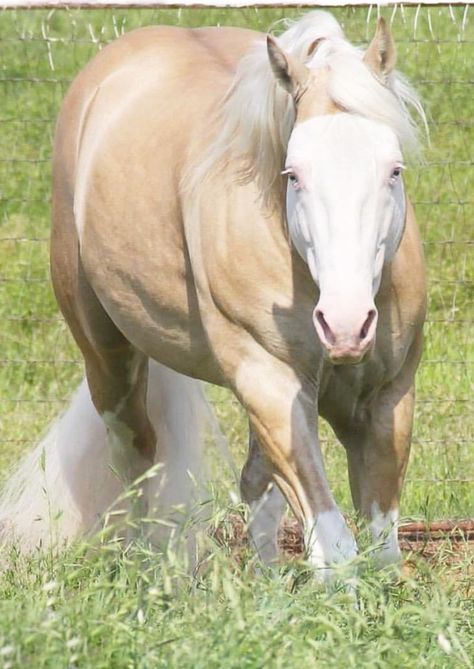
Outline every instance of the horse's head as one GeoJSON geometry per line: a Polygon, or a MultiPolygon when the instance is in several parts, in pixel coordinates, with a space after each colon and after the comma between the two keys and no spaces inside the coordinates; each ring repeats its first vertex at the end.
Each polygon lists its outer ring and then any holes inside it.
{"type": "MultiPolygon", "coordinates": [[[[308,49],[308,66],[281,49],[273,39],[268,38],[268,53],[272,69],[278,81],[294,98],[296,119],[289,141],[284,172],[288,176],[287,213],[290,236],[296,248],[307,264],[321,294],[313,314],[315,329],[330,359],[335,363],[356,363],[362,359],[374,344],[378,315],[374,300],[380,285],[383,266],[394,257],[403,233],[405,217],[405,197],[402,179],[403,159],[399,140],[395,131],[389,124],[344,109],[331,89],[332,67],[337,70],[337,57],[327,61],[318,51],[336,47],[320,39],[308,49]]],[[[357,64],[353,80],[345,84],[354,87],[354,96],[374,95],[364,85],[364,80],[382,96],[394,95],[387,84],[396,59],[394,46],[390,33],[383,20],[379,20],[375,36],[363,58],[357,64]]]]}

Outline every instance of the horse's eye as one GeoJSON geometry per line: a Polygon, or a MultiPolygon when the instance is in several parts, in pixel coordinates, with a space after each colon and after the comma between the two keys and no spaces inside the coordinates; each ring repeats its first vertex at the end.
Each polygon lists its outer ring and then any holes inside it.
{"type": "Polygon", "coordinates": [[[400,176],[402,172],[403,167],[400,165],[393,169],[390,178],[390,184],[392,184],[392,185],[397,181],[400,176]]]}
{"type": "Polygon", "coordinates": [[[293,187],[293,188],[298,189],[300,188],[300,184],[296,175],[291,169],[286,169],[281,172],[282,176],[287,176],[289,180],[293,187]]]}

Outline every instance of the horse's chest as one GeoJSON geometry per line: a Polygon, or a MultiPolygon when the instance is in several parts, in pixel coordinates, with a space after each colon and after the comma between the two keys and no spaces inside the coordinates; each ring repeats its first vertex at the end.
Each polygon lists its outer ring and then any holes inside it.
{"type": "Polygon", "coordinates": [[[375,350],[366,362],[352,366],[339,366],[325,365],[321,378],[319,397],[319,410],[322,416],[332,422],[341,420],[348,421],[356,420],[373,402],[382,389],[396,377],[402,367],[406,357],[408,346],[395,341],[393,346],[384,350],[375,350]]]}

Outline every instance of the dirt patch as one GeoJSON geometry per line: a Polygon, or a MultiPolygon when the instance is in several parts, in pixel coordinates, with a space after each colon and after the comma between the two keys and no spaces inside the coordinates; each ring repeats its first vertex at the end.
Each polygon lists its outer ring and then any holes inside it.
{"type": "MultiPolygon", "coordinates": [[[[453,568],[458,564],[466,565],[466,557],[472,558],[469,571],[474,572],[474,533],[472,529],[473,521],[467,521],[469,525],[458,523],[439,523],[428,526],[418,523],[414,523],[401,527],[399,533],[400,546],[405,558],[405,566],[409,571],[417,565],[418,561],[422,559],[429,563],[442,564],[453,568]]],[[[236,513],[227,517],[215,531],[214,536],[220,544],[228,546],[239,562],[249,550],[249,543],[246,525],[244,519],[236,513]]],[[[285,517],[281,525],[278,540],[281,553],[291,559],[303,558],[304,554],[303,538],[300,527],[294,519],[285,517]]]]}

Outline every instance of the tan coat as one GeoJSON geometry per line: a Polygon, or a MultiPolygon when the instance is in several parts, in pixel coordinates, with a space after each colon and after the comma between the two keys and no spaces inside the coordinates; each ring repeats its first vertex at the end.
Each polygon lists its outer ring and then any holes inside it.
{"type": "Polygon", "coordinates": [[[215,28],[191,30],[164,27],[135,30],[104,49],[78,76],[67,95],[58,122],[55,144],[53,194],[52,274],[58,301],[84,356],[92,396],[99,413],[113,412],[133,434],[133,446],[151,462],[155,439],[144,408],[148,356],[186,375],[231,387],[248,412],[253,432],[251,454],[243,475],[242,490],[246,501],[260,499],[269,482],[274,479],[308,531],[319,513],[337,508],[326,480],[315,427],[316,407],[331,424],[347,449],[354,502],[361,513],[370,517],[375,503],[382,514],[397,507],[409,449],[413,409],[413,380],[421,350],[421,332],[425,309],[425,283],[422,251],[411,205],[408,209],[405,233],[394,261],[386,267],[376,302],[379,313],[376,348],[362,365],[334,367],[325,360],[310,317],[318,295],[308,269],[291,245],[280,214],[265,209],[254,184],[238,184],[232,163],[202,184],[197,217],[182,178],[202,156],[215,135],[214,113],[232,80],[238,60],[259,35],[248,30],[215,28]]]}

